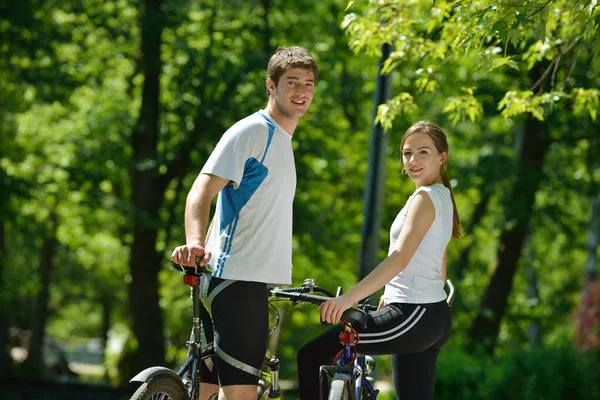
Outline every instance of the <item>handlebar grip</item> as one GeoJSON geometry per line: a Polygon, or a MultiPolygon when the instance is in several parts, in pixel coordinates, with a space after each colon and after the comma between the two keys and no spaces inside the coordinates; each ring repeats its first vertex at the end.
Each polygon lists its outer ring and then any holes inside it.
{"type": "Polygon", "coordinates": [[[203,267],[199,266],[195,267],[184,266],[180,264],[178,264],[171,260],[170,263],[173,268],[178,271],[181,272],[185,273],[187,275],[201,275],[205,273],[211,273],[205,268],[207,267],[203,267]]]}
{"type": "Polygon", "coordinates": [[[185,272],[184,267],[182,265],[178,264],[176,264],[172,259],[170,262],[171,267],[180,272],[185,272]]]}
{"type": "Polygon", "coordinates": [[[284,298],[319,305],[330,299],[329,297],[315,295],[311,294],[294,292],[287,292],[277,288],[271,290],[271,295],[275,297],[284,298]]]}
{"type": "Polygon", "coordinates": [[[300,286],[302,287],[298,287],[276,288],[276,289],[282,292],[301,293],[310,293],[315,294],[319,293],[324,295],[327,297],[336,297],[335,295],[328,290],[320,287],[312,287],[300,286]]]}
{"type": "Polygon", "coordinates": [[[288,287],[286,288],[277,288],[277,291],[285,292],[302,293],[306,293],[310,292],[311,288],[307,287],[288,287]]]}

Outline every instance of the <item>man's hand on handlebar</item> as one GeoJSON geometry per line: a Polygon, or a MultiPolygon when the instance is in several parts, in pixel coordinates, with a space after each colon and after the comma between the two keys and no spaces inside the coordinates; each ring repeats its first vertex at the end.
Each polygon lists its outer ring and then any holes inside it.
{"type": "Polygon", "coordinates": [[[171,258],[175,263],[190,267],[203,266],[209,262],[211,257],[211,253],[206,251],[203,245],[199,244],[187,244],[180,246],[176,247],[173,252],[171,258]],[[198,259],[199,260],[199,264],[195,261],[198,259]]]}

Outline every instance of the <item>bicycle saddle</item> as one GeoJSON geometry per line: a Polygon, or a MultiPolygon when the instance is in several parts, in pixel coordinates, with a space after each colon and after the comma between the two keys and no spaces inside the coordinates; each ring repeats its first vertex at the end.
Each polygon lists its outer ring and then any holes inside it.
{"type": "Polygon", "coordinates": [[[350,308],[345,311],[344,312],[341,317],[341,321],[355,322],[361,325],[362,329],[367,327],[367,313],[361,310],[357,309],[350,308]]]}

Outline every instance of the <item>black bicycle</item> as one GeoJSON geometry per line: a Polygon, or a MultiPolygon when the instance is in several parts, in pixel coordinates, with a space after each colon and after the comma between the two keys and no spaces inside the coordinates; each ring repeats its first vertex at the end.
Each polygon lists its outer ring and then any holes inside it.
{"type": "MultiPolygon", "coordinates": [[[[202,346],[201,324],[203,309],[200,298],[200,279],[203,274],[210,273],[203,267],[186,267],[171,262],[171,266],[178,271],[183,272],[183,283],[192,287],[193,324],[190,339],[186,344],[188,348],[188,358],[177,372],[165,367],[157,366],[148,368],[133,377],[130,381],[143,383],[132,396],[130,400],[195,400],[200,398],[200,369],[201,361],[214,356],[214,343],[202,346]]],[[[304,303],[321,304],[330,298],[335,297],[333,293],[317,286],[314,280],[306,279],[300,287],[278,288],[269,289],[270,298],[269,303],[275,311],[276,317],[276,324],[271,328],[271,333],[277,328],[279,321],[279,315],[272,303],[277,300],[290,300],[293,304],[304,303]]],[[[276,356],[265,357],[263,371],[258,383],[257,400],[275,400],[283,398],[278,375],[280,363],[276,356]]],[[[345,311],[341,320],[355,321],[364,325],[366,321],[366,312],[355,309],[345,311]]],[[[337,294],[341,293],[340,287],[337,294]]]]}

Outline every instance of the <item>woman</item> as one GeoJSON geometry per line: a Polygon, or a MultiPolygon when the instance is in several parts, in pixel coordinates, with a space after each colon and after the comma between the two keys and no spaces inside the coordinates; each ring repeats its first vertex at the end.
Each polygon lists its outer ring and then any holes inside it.
{"type": "MultiPolygon", "coordinates": [[[[403,170],[417,186],[391,226],[389,256],[366,277],[342,296],[328,301],[319,307],[322,319],[330,323],[338,322],[343,312],[354,304],[385,286],[379,310],[369,314],[367,329],[355,328],[361,337],[356,350],[363,354],[391,354],[395,389],[399,400],[432,399],[435,379],[436,356],[449,339],[452,320],[444,289],[446,272],[445,253],[450,237],[461,238],[460,222],[447,173],[448,145],[445,133],[434,123],[421,121],[412,125],[405,134],[401,143],[403,170]]],[[[305,345],[298,353],[298,369],[301,400],[314,400],[319,398],[319,366],[330,362],[341,348],[339,338],[340,324],[305,345]]]]}

